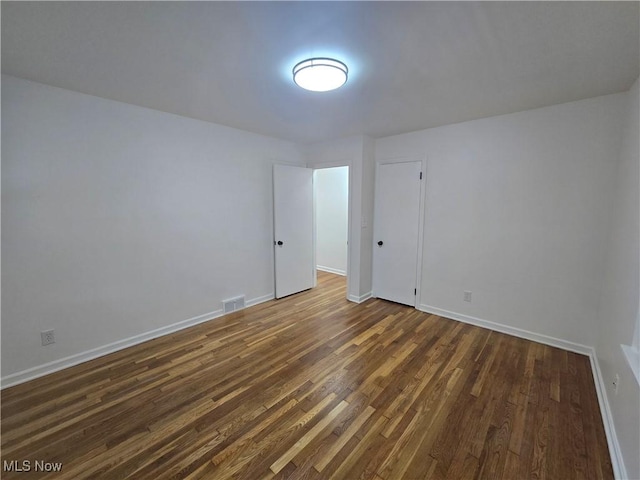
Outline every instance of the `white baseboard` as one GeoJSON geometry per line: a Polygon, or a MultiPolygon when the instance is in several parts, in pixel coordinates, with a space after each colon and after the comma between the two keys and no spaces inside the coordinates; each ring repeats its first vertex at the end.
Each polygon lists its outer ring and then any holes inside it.
{"type": "Polygon", "coordinates": [[[595,349],[590,348],[589,356],[599,404],[610,454],[615,478],[621,480],[629,478],[626,469],[621,449],[617,437],[614,423],[608,400],[606,385],[600,369],[595,349]]]}
{"type": "Polygon", "coordinates": [[[424,312],[438,315],[447,318],[470,324],[503,333],[559,348],[588,356],[593,349],[591,347],[556,338],[522,329],[466,315],[453,312],[423,304],[420,304],[417,309],[424,312]]]}
{"type": "Polygon", "coordinates": [[[275,297],[274,293],[272,293],[259,297],[257,297],[246,302],[245,306],[246,308],[262,303],[269,301],[274,299],[275,297]]]}
{"type": "Polygon", "coordinates": [[[360,296],[352,295],[353,294],[348,295],[347,299],[352,302],[359,303],[357,304],[362,303],[369,299],[370,298],[372,298],[372,292],[368,292],[365,294],[360,296]]]}
{"type": "Polygon", "coordinates": [[[416,309],[429,313],[503,333],[588,356],[590,360],[596,392],[599,404],[615,478],[621,480],[628,478],[624,464],[622,453],[616,436],[614,423],[606,393],[606,385],[602,377],[594,347],[579,344],[514,327],[450,311],[427,305],[421,304],[416,309]]]}
{"type": "MultiPolygon", "coordinates": [[[[88,361],[147,341],[156,338],[206,322],[223,316],[223,310],[217,310],[182,321],[114,342],[76,354],[5,376],[0,381],[0,389],[2,389],[20,384],[88,361]]],[[[274,293],[248,300],[246,307],[255,305],[274,299],[274,293]]]]}
{"type": "Polygon", "coordinates": [[[343,276],[346,276],[346,271],[329,267],[317,265],[316,268],[317,270],[335,274],[343,276]]]}

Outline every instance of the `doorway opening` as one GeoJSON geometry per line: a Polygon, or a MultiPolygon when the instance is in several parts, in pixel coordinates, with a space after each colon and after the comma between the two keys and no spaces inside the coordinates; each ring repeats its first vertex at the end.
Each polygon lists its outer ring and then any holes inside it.
{"type": "Polygon", "coordinates": [[[346,296],[348,272],[349,204],[349,166],[344,166],[316,169],[314,175],[315,233],[315,258],[316,282],[334,278],[336,283],[343,284],[346,296]],[[342,283],[335,276],[345,277],[342,283]]]}

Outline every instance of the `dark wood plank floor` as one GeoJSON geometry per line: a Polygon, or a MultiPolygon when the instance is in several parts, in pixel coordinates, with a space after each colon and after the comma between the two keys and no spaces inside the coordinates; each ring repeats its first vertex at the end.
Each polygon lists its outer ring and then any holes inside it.
{"type": "Polygon", "coordinates": [[[35,472],[35,461],[62,462],[62,470],[46,478],[121,478],[259,479],[263,478],[348,479],[536,479],[613,478],[612,470],[589,363],[587,357],[434,316],[382,300],[371,300],[359,306],[345,300],[345,278],[320,272],[318,288],[281,300],[270,302],[2,391],[2,461],[30,460],[31,472],[3,472],[2,478],[41,478],[45,475],[35,472]]]}

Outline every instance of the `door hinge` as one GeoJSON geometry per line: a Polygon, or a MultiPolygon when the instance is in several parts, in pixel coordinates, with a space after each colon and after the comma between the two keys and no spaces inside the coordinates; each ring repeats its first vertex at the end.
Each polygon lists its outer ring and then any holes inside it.
{"type": "Polygon", "coordinates": [[[417,295],[417,289],[414,289],[414,295],[417,295]]]}
{"type": "Polygon", "coordinates": [[[420,179],[421,180],[423,175],[421,171],[419,177],[420,179]]]}

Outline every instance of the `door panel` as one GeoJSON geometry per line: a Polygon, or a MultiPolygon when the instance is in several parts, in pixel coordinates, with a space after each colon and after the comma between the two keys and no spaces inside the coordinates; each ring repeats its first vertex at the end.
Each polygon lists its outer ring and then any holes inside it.
{"type": "Polygon", "coordinates": [[[415,294],[417,269],[419,226],[421,162],[407,162],[405,163],[379,164],[377,171],[377,182],[375,196],[374,242],[374,292],[377,297],[408,305],[415,306],[416,300],[415,294]]]}
{"type": "Polygon", "coordinates": [[[281,298],[313,287],[313,169],[281,165],[274,165],[274,205],[275,292],[276,298],[281,298]]]}

